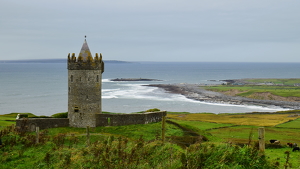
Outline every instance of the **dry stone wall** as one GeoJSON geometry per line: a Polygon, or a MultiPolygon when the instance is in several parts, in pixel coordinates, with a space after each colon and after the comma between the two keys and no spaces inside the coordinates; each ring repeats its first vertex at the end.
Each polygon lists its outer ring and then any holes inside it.
{"type": "Polygon", "coordinates": [[[17,119],[16,122],[16,126],[22,127],[23,126],[27,126],[27,129],[30,131],[35,131],[36,127],[39,127],[40,130],[49,128],[64,127],[69,127],[69,119],[67,118],[24,118],[20,119],[17,119]]]}
{"type": "MultiPolygon", "coordinates": [[[[167,112],[165,111],[161,111],[157,112],[142,113],[130,114],[96,114],[95,118],[96,122],[96,126],[120,126],[124,125],[141,124],[145,124],[162,121],[163,116],[166,116],[167,112]]],[[[43,129],[61,127],[73,127],[69,125],[69,119],[67,118],[23,118],[21,119],[17,119],[16,122],[16,126],[20,127],[27,126],[28,131],[35,131],[36,127],[38,127],[42,130],[43,129]]],[[[85,128],[86,126],[82,126],[82,128],[85,128]]],[[[95,126],[89,126],[91,127],[95,127],[95,126]]]]}
{"type": "Polygon", "coordinates": [[[166,116],[166,111],[161,111],[159,112],[140,113],[138,114],[96,114],[96,126],[120,126],[124,125],[141,124],[146,124],[150,123],[157,122],[161,121],[163,116],[166,116]]]}

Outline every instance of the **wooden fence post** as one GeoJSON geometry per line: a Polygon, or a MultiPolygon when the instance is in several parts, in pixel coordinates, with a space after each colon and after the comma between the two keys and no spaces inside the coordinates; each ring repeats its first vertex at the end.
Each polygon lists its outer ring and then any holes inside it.
{"type": "Polygon", "coordinates": [[[265,131],[264,127],[260,127],[258,130],[258,132],[259,138],[258,136],[259,142],[259,148],[260,152],[264,152],[265,150],[265,131]]]}
{"type": "Polygon", "coordinates": [[[165,116],[162,116],[162,141],[164,144],[165,140],[165,129],[166,131],[165,127],[166,119],[165,121],[165,116]]]}
{"type": "Polygon", "coordinates": [[[36,144],[40,143],[39,142],[39,127],[36,127],[36,144]]]}
{"type": "Polygon", "coordinates": [[[87,126],[86,128],[86,132],[87,136],[86,134],[87,138],[87,146],[91,145],[90,144],[90,133],[89,128],[91,127],[87,126]]]}

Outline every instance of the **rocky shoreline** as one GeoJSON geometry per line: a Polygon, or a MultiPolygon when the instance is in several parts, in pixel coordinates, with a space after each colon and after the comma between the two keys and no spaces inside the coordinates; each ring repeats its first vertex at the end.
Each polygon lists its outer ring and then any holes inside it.
{"type": "Polygon", "coordinates": [[[186,97],[194,100],[212,103],[234,104],[235,105],[254,105],[258,106],[269,107],[274,106],[289,109],[300,109],[300,103],[298,102],[279,101],[275,100],[259,100],[242,97],[232,96],[230,96],[220,93],[206,90],[199,85],[197,84],[151,84],[146,86],[161,88],[168,92],[173,93],[184,95],[186,97]]]}

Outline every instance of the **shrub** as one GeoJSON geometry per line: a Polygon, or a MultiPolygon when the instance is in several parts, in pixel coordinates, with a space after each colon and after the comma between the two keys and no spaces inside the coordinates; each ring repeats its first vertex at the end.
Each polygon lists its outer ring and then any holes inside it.
{"type": "Polygon", "coordinates": [[[245,146],[241,147],[232,145],[219,145],[217,146],[213,144],[194,144],[188,148],[186,153],[182,155],[184,157],[181,161],[186,168],[253,168],[260,169],[269,168],[269,169],[273,168],[277,168],[276,166],[267,161],[265,155],[259,155],[259,151],[255,148],[245,146]]]}
{"type": "Polygon", "coordinates": [[[152,108],[154,109],[150,109],[145,112],[156,112],[161,110],[157,108],[152,108]]]}
{"type": "Polygon", "coordinates": [[[57,113],[52,115],[53,118],[68,118],[68,112],[65,112],[61,113],[57,113]]]}

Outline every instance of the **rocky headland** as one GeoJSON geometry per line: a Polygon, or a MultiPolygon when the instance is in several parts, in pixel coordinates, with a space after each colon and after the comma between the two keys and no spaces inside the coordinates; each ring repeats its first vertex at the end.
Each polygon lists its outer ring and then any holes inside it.
{"type": "Polygon", "coordinates": [[[150,84],[149,86],[161,88],[168,92],[173,93],[184,95],[186,97],[190,99],[206,102],[213,103],[233,104],[238,105],[255,105],[259,106],[268,107],[274,106],[289,109],[300,109],[300,102],[285,101],[275,100],[260,100],[237,96],[232,96],[226,95],[222,93],[211,91],[205,90],[204,87],[198,84],[150,84]]]}

